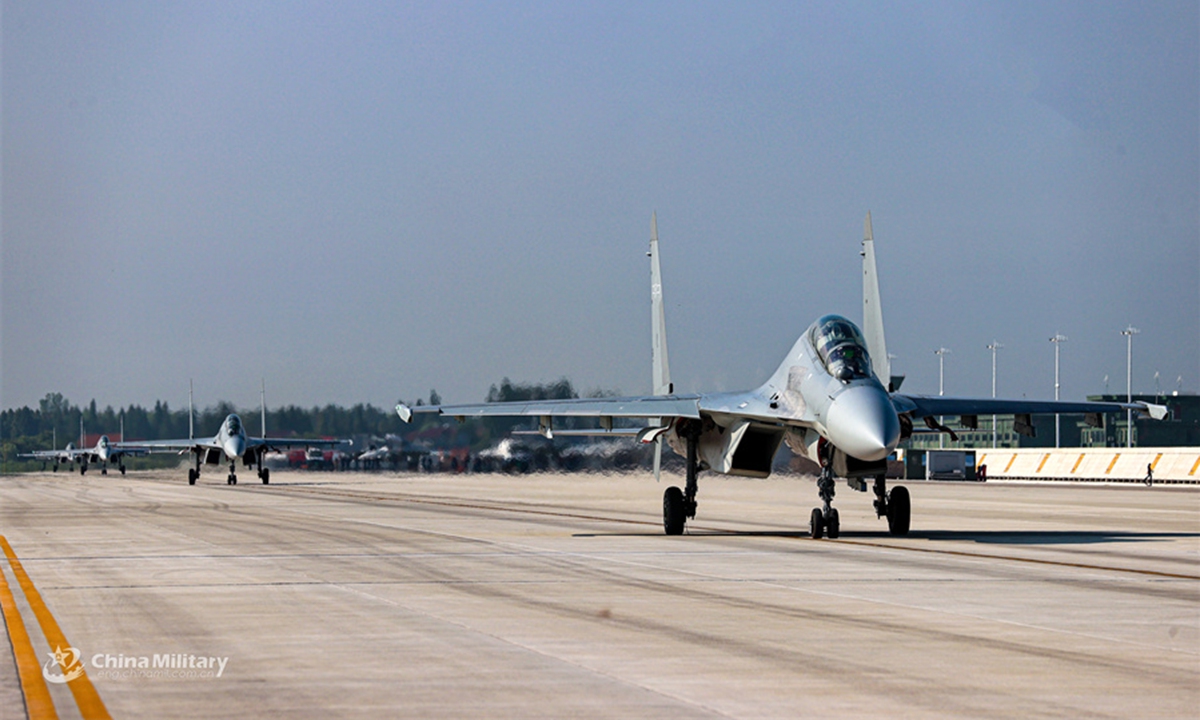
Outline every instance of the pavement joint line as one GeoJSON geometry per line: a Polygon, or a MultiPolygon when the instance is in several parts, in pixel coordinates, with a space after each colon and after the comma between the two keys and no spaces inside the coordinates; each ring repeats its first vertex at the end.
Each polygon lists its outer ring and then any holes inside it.
{"type": "MultiPolygon", "coordinates": [[[[846,544],[906,551],[940,554],[970,558],[1011,561],[1108,572],[1127,573],[1177,579],[1200,581],[1200,576],[1135,568],[1125,568],[996,554],[932,548],[923,548],[855,540],[843,538],[832,544],[846,544]]],[[[306,488],[302,492],[309,495],[329,495],[367,500],[390,500],[413,503],[498,511],[600,521],[656,526],[655,522],[521,508],[465,502],[457,502],[447,499],[426,499],[400,495],[383,495],[352,492],[338,492],[306,488]]],[[[700,526],[695,526],[688,529],[712,533],[736,535],[738,531],[700,526]]],[[[791,539],[807,539],[805,536],[791,539]]]]}
{"type": "Polygon", "coordinates": [[[855,540],[838,541],[846,544],[916,552],[931,553],[982,559],[1008,560],[1017,562],[1111,572],[1129,573],[1174,579],[1200,581],[1200,576],[1138,568],[1119,568],[1115,567],[1046,559],[930,548],[923,548],[855,540]]]}
{"type": "Polygon", "coordinates": [[[41,673],[36,654],[27,630],[16,605],[15,599],[5,574],[0,570],[0,605],[13,651],[26,712],[30,720],[57,720],[58,716],[44,678],[41,673]]]}
{"type": "MultiPolygon", "coordinates": [[[[49,644],[56,648],[72,647],[26,572],[5,536],[0,536],[0,545],[8,559],[10,567],[49,644]]],[[[67,683],[73,695],[82,717],[86,720],[111,717],[86,672],[81,666],[81,674],[67,683]]]]}
{"type": "MultiPolygon", "coordinates": [[[[771,588],[817,595],[924,612],[940,612],[956,616],[1022,628],[1087,638],[1104,642],[1113,642],[1113,637],[1009,620],[987,617],[965,612],[930,608],[924,606],[825,590],[798,587],[787,582],[761,579],[741,580],[771,588]]],[[[419,530],[424,534],[513,549],[527,556],[552,555],[567,558],[605,562],[620,565],[673,572],[697,578],[736,583],[737,579],[711,573],[577,551],[549,551],[516,542],[484,539],[458,533],[428,530],[419,530]]],[[[340,518],[313,512],[295,511],[309,516],[381,527],[412,530],[394,524],[363,518],[340,518]]],[[[356,584],[330,583],[332,586],[374,597],[379,597],[358,588],[356,584]]],[[[994,559],[984,554],[960,553],[968,558],[980,561],[994,559]]],[[[887,549],[906,549],[901,546],[866,543],[855,543],[887,549]]],[[[837,543],[831,543],[829,547],[837,547],[837,543]]],[[[998,559],[1011,559],[1000,555],[998,559]]],[[[935,553],[946,551],[926,550],[935,553]]],[[[1187,654],[1198,654],[1185,651],[1181,651],[1187,654]]]]}

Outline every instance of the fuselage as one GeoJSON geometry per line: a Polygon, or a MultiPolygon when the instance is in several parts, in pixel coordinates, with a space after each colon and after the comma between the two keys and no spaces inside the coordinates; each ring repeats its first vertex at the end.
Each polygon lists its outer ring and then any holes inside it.
{"type": "MultiPolygon", "coordinates": [[[[728,474],[764,477],[770,473],[772,458],[783,440],[795,451],[821,465],[835,461],[846,476],[846,457],[855,459],[861,470],[875,473],[901,440],[900,419],[886,389],[874,373],[862,334],[850,320],[831,314],[819,319],[799,338],[768,382],[754,391],[701,396],[700,407],[702,416],[697,451],[704,468],[728,474]]],[[[678,424],[666,439],[679,454],[686,452],[685,427],[678,424]]]]}
{"type": "Polygon", "coordinates": [[[797,343],[811,370],[801,382],[801,392],[815,416],[817,429],[835,448],[860,461],[883,461],[898,445],[900,438],[900,420],[886,388],[874,373],[862,334],[853,323],[841,316],[827,315],[815,322],[797,343]]]}
{"type": "Polygon", "coordinates": [[[232,462],[242,457],[245,452],[247,444],[247,439],[242,421],[237,414],[229,414],[223,422],[213,442],[220,448],[227,459],[232,462]]]}

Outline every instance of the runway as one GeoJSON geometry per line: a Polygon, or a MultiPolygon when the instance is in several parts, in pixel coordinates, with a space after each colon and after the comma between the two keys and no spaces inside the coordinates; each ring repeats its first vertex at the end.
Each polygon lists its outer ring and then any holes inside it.
{"type": "Polygon", "coordinates": [[[11,615],[23,620],[39,676],[62,677],[72,658],[55,665],[37,604],[55,620],[102,705],[81,701],[78,681],[41,683],[60,717],[561,717],[583,718],[1008,717],[1186,718],[1200,714],[1200,492],[1192,488],[1066,487],[908,482],[913,501],[912,535],[892,538],[871,510],[871,496],[837,486],[843,537],[815,542],[805,536],[808,513],[818,502],[812,479],[745,480],[702,474],[697,518],[681,538],[662,535],[660,485],[649,476],[460,476],[277,472],[265,487],[247,470],[238,486],[226,486],[223,471],[206,474],[194,488],[177,470],[102,476],[59,473],[0,477],[0,532],[12,549],[2,568],[13,599],[0,647],[0,713],[38,718],[35,683],[17,669],[21,654],[11,615]]]}

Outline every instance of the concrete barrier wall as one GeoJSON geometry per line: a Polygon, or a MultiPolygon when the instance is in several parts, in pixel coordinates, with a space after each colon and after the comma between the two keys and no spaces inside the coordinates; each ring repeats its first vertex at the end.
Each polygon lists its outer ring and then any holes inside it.
{"type": "Polygon", "coordinates": [[[1101,482],[1144,482],[1148,465],[1152,467],[1154,482],[1168,484],[1200,484],[1200,448],[1151,448],[995,449],[976,449],[976,466],[987,465],[987,480],[1026,479],[1101,482]]]}

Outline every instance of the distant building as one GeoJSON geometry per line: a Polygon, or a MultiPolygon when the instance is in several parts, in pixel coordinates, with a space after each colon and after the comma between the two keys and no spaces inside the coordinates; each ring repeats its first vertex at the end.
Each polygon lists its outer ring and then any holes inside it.
{"type": "MultiPolygon", "coordinates": [[[[1168,395],[1134,395],[1132,400],[1167,405],[1169,415],[1163,420],[1154,420],[1134,414],[1133,445],[1145,447],[1200,447],[1200,395],[1179,393],[1168,395]]],[[[1060,446],[1065,447],[1125,447],[1128,430],[1125,411],[1102,414],[1102,427],[1090,427],[1081,414],[1064,414],[1060,416],[1060,446]]],[[[956,430],[958,442],[947,436],[940,438],[938,433],[917,432],[900,446],[916,450],[992,448],[992,416],[978,415],[978,429],[960,429],[959,417],[947,416],[944,424],[956,430]]],[[[1032,418],[1036,436],[1030,437],[1015,432],[1013,416],[1000,415],[996,423],[996,448],[1034,448],[1053,447],[1055,443],[1055,417],[1051,415],[1037,415],[1032,418]]],[[[1126,402],[1124,393],[1088,396],[1088,401],[1111,402],[1126,402]]]]}

